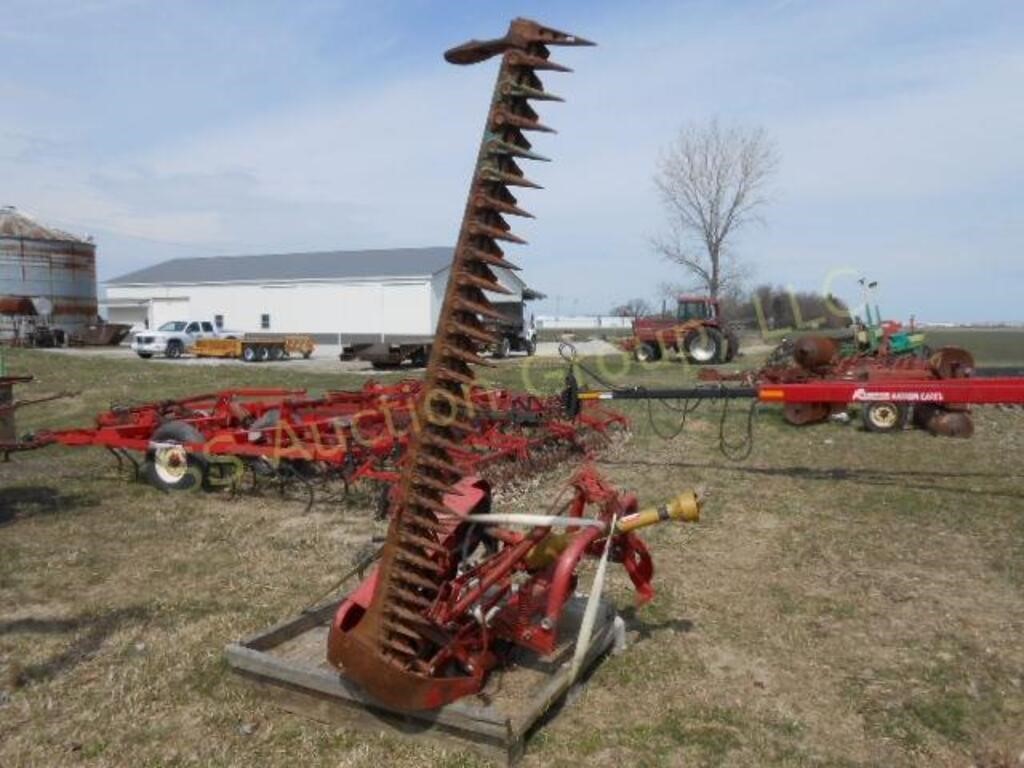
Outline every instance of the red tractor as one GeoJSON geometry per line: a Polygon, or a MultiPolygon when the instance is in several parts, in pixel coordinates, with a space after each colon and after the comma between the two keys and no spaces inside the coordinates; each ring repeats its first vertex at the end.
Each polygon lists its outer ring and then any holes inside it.
{"type": "Polygon", "coordinates": [[[688,362],[696,364],[710,364],[728,362],[734,358],[739,348],[739,340],[735,332],[726,326],[721,315],[719,300],[705,296],[679,295],[675,317],[666,316],[634,319],[632,336],[624,346],[632,351],[637,361],[650,362],[660,360],[665,350],[683,354],[688,362]]]}

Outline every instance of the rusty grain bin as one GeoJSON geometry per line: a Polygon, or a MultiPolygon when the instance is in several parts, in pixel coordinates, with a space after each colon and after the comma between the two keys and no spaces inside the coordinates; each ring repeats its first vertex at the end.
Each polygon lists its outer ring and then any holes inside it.
{"type": "Polygon", "coordinates": [[[62,231],[43,226],[30,217],[12,207],[0,207],[0,339],[11,339],[24,330],[27,323],[41,323],[63,331],[70,336],[79,336],[97,317],[97,301],[95,247],[93,243],[62,231]]]}

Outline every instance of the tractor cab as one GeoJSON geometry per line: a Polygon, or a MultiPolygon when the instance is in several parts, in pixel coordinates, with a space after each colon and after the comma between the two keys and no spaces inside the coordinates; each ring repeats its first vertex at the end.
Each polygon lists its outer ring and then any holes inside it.
{"type": "Polygon", "coordinates": [[[718,301],[705,296],[679,295],[675,319],[680,322],[699,321],[713,321],[719,319],[719,305],[718,301]]]}

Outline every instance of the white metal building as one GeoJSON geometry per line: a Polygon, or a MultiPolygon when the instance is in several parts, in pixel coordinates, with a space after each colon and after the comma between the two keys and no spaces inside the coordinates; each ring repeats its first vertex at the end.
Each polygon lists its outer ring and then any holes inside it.
{"type": "MultiPolygon", "coordinates": [[[[245,332],[300,333],[313,335],[320,343],[383,336],[429,337],[433,334],[448,278],[452,256],[452,247],[415,248],[174,259],[123,275],[105,283],[106,297],[100,301],[109,322],[128,323],[141,328],[155,328],[170,320],[209,319],[226,329],[245,332]]],[[[541,297],[511,271],[496,269],[498,281],[512,292],[508,295],[491,295],[492,301],[507,305],[541,297]]]]}

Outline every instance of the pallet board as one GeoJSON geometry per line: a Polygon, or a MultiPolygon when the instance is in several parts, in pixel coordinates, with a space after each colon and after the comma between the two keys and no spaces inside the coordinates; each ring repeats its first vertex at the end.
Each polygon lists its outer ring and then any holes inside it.
{"type": "MultiPolygon", "coordinates": [[[[493,671],[483,692],[433,711],[412,713],[397,712],[372,701],[355,682],[349,681],[326,661],[327,628],[339,602],[331,601],[226,647],[225,654],[230,668],[274,703],[291,712],[321,721],[359,730],[390,733],[430,741],[445,747],[470,749],[510,766],[521,757],[527,738],[549,710],[571,689],[570,666],[585,600],[576,596],[567,603],[561,623],[558,649],[546,658],[519,649],[510,667],[493,671]]],[[[584,664],[586,670],[623,639],[623,625],[611,605],[603,600],[584,664]]]]}

